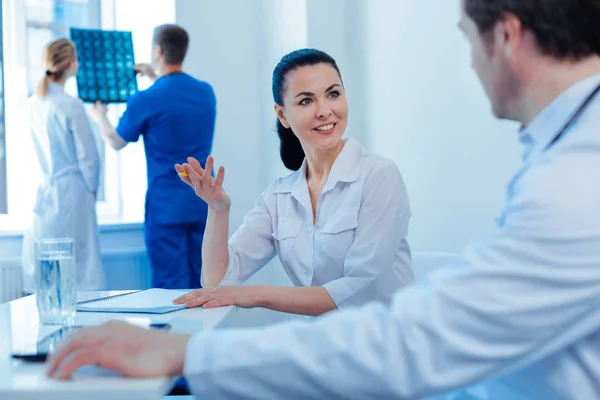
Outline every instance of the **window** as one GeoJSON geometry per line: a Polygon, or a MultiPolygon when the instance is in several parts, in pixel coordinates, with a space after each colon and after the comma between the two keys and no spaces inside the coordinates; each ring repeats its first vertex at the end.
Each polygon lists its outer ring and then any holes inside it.
{"type": "Polygon", "coordinates": [[[47,43],[59,37],[69,36],[69,27],[92,28],[101,28],[102,24],[101,15],[100,0],[25,0],[26,8],[25,12],[26,22],[27,73],[28,91],[29,96],[33,93],[38,82],[44,71],[41,61],[41,56],[44,48],[47,43]]]}
{"type": "MultiPolygon", "coordinates": [[[[6,194],[7,215],[0,215],[0,230],[23,230],[29,225],[37,188],[41,175],[37,170],[37,159],[31,143],[27,119],[24,113],[27,98],[34,92],[38,82],[43,77],[44,69],[41,58],[46,44],[57,37],[68,36],[70,27],[128,30],[133,32],[135,58],[138,63],[150,61],[152,29],[157,25],[174,22],[175,14],[174,0],[144,0],[143,9],[144,18],[140,18],[140,2],[128,0],[3,0],[4,11],[4,37],[10,39],[5,41],[6,75],[11,77],[6,82],[6,107],[7,111],[6,128],[6,182],[3,182],[2,142],[3,137],[0,131],[0,213],[3,205],[2,195],[6,194]]],[[[103,164],[97,207],[99,223],[142,222],[144,215],[144,197],[146,188],[145,161],[142,141],[129,145],[119,153],[105,147],[98,136],[98,146],[103,164]]],[[[125,106],[110,105],[109,117],[115,125],[125,106]]],[[[75,79],[70,79],[65,86],[65,91],[75,97],[77,92],[75,79]]],[[[138,88],[143,89],[150,84],[141,80],[138,88]]]]}
{"type": "MultiPolygon", "coordinates": [[[[47,43],[60,37],[69,36],[69,27],[93,28],[98,29],[102,27],[100,0],[26,0],[26,38],[27,60],[26,68],[27,78],[27,96],[31,96],[34,92],[39,81],[45,72],[41,60],[43,50],[47,43]]],[[[101,182],[98,193],[98,200],[105,201],[104,184],[104,167],[101,174],[101,182]]],[[[66,90],[72,94],[76,94],[75,81],[71,80],[67,85],[66,90]]],[[[101,159],[104,159],[104,147],[101,140],[97,140],[101,159]]]]}
{"type": "MultiPolygon", "coordinates": [[[[38,170],[37,159],[30,138],[28,122],[25,114],[27,98],[33,94],[39,81],[43,76],[45,68],[42,61],[43,50],[47,43],[59,37],[68,36],[70,26],[89,28],[101,28],[100,0],[4,0],[6,10],[4,35],[10,39],[6,41],[6,74],[12,78],[7,83],[6,109],[7,108],[6,132],[7,201],[8,215],[0,217],[0,229],[19,230],[24,229],[29,224],[37,187],[42,175],[38,170]]],[[[76,84],[72,78],[64,88],[69,94],[76,95],[76,84]]],[[[103,147],[99,142],[99,148],[102,152],[103,147]]]]}

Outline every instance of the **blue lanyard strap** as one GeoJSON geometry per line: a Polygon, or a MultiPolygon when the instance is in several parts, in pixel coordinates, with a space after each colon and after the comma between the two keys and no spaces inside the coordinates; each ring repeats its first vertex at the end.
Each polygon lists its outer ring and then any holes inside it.
{"type": "Polygon", "coordinates": [[[565,133],[571,126],[575,122],[580,118],[587,109],[592,101],[599,92],[600,94],[600,84],[595,89],[585,100],[581,105],[574,113],[573,115],[562,128],[551,142],[547,145],[545,150],[547,150],[553,146],[565,133]]]}

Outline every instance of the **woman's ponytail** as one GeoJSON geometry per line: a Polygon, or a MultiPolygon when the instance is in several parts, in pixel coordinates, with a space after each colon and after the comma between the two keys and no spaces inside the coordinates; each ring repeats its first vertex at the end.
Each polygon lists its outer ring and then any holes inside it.
{"type": "Polygon", "coordinates": [[[295,171],[299,170],[302,165],[305,155],[303,149],[299,140],[293,132],[291,128],[287,128],[283,126],[279,119],[277,119],[277,131],[280,141],[280,156],[286,168],[295,171]]]}

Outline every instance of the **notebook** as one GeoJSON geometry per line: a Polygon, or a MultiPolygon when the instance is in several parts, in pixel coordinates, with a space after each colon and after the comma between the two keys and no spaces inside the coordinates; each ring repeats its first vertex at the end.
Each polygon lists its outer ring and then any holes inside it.
{"type": "Polygon", "coordinates": [[[177,305],[172,303],[173,300],[188,292],[185,291],[159,289],[155,288],[141,291],[133,292],[84,301],[77,303],[77,311],[90,312],[140,313],[161,314],[183,309],[186,305],[177,305]]]}

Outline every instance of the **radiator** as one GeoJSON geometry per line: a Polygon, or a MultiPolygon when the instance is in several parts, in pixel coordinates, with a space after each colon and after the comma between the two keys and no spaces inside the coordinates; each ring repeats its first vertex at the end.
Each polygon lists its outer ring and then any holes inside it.
{"type": "Polygon", "coordinates": [[[14,261],[4,261],[0,263],[0,304],[16,299],[22,296],[22,275],[20,260],[14,261]]]}

